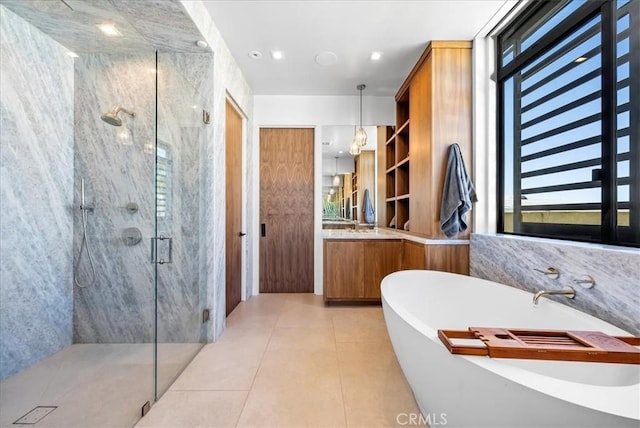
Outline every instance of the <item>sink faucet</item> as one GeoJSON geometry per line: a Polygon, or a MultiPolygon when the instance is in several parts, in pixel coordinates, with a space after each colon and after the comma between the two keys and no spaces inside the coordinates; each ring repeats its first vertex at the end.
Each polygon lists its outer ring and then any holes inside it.
{"type": "Polygon", "coordinates": [[[359,225],[360,227],[358,220],[354,220],[354,227],[355,231],[359,231],[359,225]]]}
{"type": "Polygon", "coordinates": [[[575,291],[572,287],[568,287],[561,290],[543,290],[539,291],[534,295],[533,300],[534,305],[538,305],[538,299],[544,295],[563,295],[572,300],[575,296],[575,291]]]}

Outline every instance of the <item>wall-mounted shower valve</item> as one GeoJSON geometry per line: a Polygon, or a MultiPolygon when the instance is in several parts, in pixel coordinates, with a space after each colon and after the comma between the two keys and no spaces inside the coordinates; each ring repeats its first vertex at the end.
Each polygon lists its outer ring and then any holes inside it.
{"type": "Polygon", "coordinates": [[[141,242],[142,238],[142,234],[139,228],[134,227],[130,227],[123,230],[122,234],[122,238],[126,246],[134,246],[141,242]]]}
{"type": "Polygon", "coordinates": [[[138,204],[134,202],[130,202],[126,205],[126,209],[128,213],[133,214],[138,212],[139,208],[138,204]]]}

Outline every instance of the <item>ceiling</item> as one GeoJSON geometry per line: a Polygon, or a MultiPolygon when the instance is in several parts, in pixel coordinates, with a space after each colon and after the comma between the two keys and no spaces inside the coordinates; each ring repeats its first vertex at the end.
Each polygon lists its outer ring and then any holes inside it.
{"type": "Polygon", "coordinates": [[[202,53],[211,51],[209,47],[203,48],[196,45],[196,41],[203,37],[178,0],[158,1],[151,8],[147,2],[136,2],[129,0],[66,0],[62,1],[48,0],[0,0],[2,4],[71,51],[79,55],[96,52],[113,54],[151,52],[156,49],[165,51],[202,53]],[[100,32],[96,24],[109,23],[115,25],[123,37],[107,37],[100,32]]]}
{"type": "Polygon", "coordinates": [[[366,83],[366,96],[393,96],[396,92],[430,40],[471,40],[503,5],[516,3],[508,0],[396,0],[392,1],[286,0],[234,0],[228,1],[206,0],[205,4],[233,55],[256,95],[358,95],[357,84],[366,83]],[[325,51],[333,52],[338,57],[334,65],[320,66],[315,60],[316,55],[325,51]],[[273,49],[284,52],[284,60],[274,60],[271,56],[273,49]],[[369,58],[372,51],[383,51],[382,59],[376,62],[369,58]],[[262,53],[262,58],[254,59],[248,54],[253,50],[262,53]]]}

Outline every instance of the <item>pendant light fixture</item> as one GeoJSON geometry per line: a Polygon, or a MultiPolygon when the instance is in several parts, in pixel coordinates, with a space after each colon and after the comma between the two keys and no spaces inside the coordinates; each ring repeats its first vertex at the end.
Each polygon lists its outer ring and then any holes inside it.
{"type": "Polygon", "coordinates": [[[366,86],[365,84],[360,84],[356,86],[360,93],[360,127],[356,131],[354,139],[354,143],[359,147],[365,146],[367,141],[367,136],[365,131],[362,125],[362,98],[363,94],[362,93],[366,86]]]}
{"type": "Polygon", "coordinates": [[[335,159],[335,174],[333,178],[333,186],[338,187],[340,184],[340,178],[337,171],[338,165],[338,156],[336,156],[335,159]]]}
{"type": "Polygon", "coordinates": [[[350,148],[349,153],[352,155],[358,155],[361,153],[361,149],[354,137],[354,140],[351,145],[350,148]]]}

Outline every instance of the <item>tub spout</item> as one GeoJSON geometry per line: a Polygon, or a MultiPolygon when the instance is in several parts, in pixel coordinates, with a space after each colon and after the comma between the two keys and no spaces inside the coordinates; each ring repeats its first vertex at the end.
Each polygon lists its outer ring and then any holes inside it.
{"type": "Polygon", "coordinates": [[[543,290],[539,291],[534,295],[533,299],[533,303],[537,306],[539,298],[545,295],[563,295],[572,300],[575,296],[575,291],[572,287],[568,287],[561,290],[543,290]]]}

